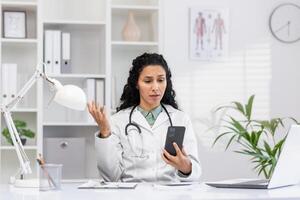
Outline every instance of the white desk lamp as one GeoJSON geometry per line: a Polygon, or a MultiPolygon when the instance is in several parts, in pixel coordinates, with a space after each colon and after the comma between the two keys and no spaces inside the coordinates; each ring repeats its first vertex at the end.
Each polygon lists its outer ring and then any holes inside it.
{"type": "MultiPolygon", "coordinates": [[[[17,172],[22,175],[29,174],[33,173],[30,166],[30,162],[25,152],[19,136],[18,132],[11,116],[11,111],[19,102],[35,83],[39,78],[42,78],[49,83],[50,86],[54,88],[56,92],[53,100],[59,104],[72,109],[79,110],[84,110],[87,103],[86,96],[82,89],[74,85],[67,85],[63,86],[60,82],[54,79],[49,78],[46,74],[44,69],[42,73],[38,68],[33,75],[19,92],[15,98],[5,105],[1,105],[1,112],[3,115],[13,143],[20,165],[20,170],[17,172]]],[[[31,185],[24,184],[25,187],[31,185]]],[[[45,64],[42,65],[45,67],[45,64]]]]}

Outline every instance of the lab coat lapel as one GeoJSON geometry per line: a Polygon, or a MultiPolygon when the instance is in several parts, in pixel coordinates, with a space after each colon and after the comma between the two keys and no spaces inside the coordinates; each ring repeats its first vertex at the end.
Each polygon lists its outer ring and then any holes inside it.
{"type": "Polygon", "coordinates": [[[144,116],[143,116],[141,112],[136,109],[135,109],[132,115],[132,122],[134,122],[139,126],[142,128],[142,127],[150,131],[152,131],[152,130],[149,124],[144,116]]]}
{"type": "MultiPolygon", "coordinates": [[[[170,122],[169,121],[168,115],[167,115],[165,110],[163,109],[161,113],[158,116],[155,122],[152,127],[153,131],[155,129],[164,123],[168,123],[169,126],[171,126],[170,122]]],[[[167,105],[164,105],[166,108],[172,120],[172,117],[174,113],[175,109],[171,106],[167,105]]]]}

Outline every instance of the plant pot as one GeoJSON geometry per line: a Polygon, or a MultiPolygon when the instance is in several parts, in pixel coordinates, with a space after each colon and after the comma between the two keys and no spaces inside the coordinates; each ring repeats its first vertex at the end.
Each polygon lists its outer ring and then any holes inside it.
{"type": "Polygon", "coordinates": [[[26,144],[27,139],[25,138],[20,138],[21,142],[23,146],[26,144]]]}

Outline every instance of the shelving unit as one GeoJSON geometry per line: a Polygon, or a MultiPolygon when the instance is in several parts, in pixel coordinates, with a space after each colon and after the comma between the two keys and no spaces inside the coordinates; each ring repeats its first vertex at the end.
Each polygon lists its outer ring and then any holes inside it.
{"type": "MultiPolygon", "coordinates": [[[[25,0],[21,1],[11,0],[1,1],[1,9],[25,10],[28,15],[28,38],[22,39],[15,39],[1,38],[1,63],[12,62],[18,64],[19,80],[19,88],[27,81],[37,67],[37,63],[43,62],[44,42],[44,30],[60,30],[71,34],[71,73],[65,74],[48,74],[49,76],[58,80],[63,84],[74,84],[84,89],[86,79],[99,79],[104,81],[105,103],[108,113],[114,113],[129,71],[132,59],[145,52],[161,52],[161,28],[160,17],[161,9],[160,0],[91,0],[87,3],[83,0],[25,0]],[[141,31],[141,39],[137,41],[123,41],[122,36],[122,30],[126,24],[128,12],[133,12],[137,24],[141,31]]],[[[83,112],[70,110],[50,101],[53,94],[46,83],[40,80],[37,85],[28,93],[13,112],[14,116],[19,116],[26,119],[29,125],[37,134],[35,140],[29,140],[25,148],[28,153],[35,171],[30,177],[37,177],[35,158],[37,153],[46,154],[46,140],[52,138],[83,138],[85,142],[85,149],[77,149],[85,153],[85,166],[81,177],[74,175],[75,179],[63,177],[65,181],[79,181],[99,177],[96,165],[96,153],[94,147],[94,135],[99,129],[95,122],[88,120],[88,111],[83,112]]],[[[0,136],[0,172],[6,175],[1,177],[1,182],[8,182],[9,177],[13,175],[18,166],[18,162],[13,147],[6,144],[0,136]]],[[[0,116],[1,124],[1,131],[4,127],[3,120],[0,116]]]]}
{"type": "MultiPolygon", "coordinates": [[[[37,29],[38,19],[37,17],[38,5],[36,1],[17,1],[9,0],[0,2],[1,10],[1,32],[0,47],[1,57],[0,55],[1,64],[8,63],[13,63],[17,64],[17,82],[16,84],[18,92],[28,80],[36,69],[38,61],[38,38],[37,29]],[[3,35],[2,15],[3,11],[22,11],[26,12],[26,21],[27,37],[18,39],[4,38],[3,35]]],[[[39,112],[37,105],[37,88],[35,85],[19,103],[16,108],[13,109],[12,114],[14,120],[18,119],[26,122],[29,129],[36,133],[36,137],[33,139],[27,139],[26,143],[25,150],[32,162],[33,162],[32,167],[34,173],[27,177],[37,177],[37,169],[34,160],[36,158],[38,147],[36,141],[40,139],[38,135],[38,125],[39,127],[38,118],[39,112]]],[[[10,177],[15,175],[18,169],[19,164],[15,150],[13,146],[11,146],[1,134],[0,141],[0,183],[8,182],[10,177]]],[[[1,115],[0,126],[1,132],[6,126],[3,118],[1,115]]],[[[0,94],[2,94],[1,88],[0,86],[0,94]]],[[[2,101],[2,95],[1,96],[1,103],[2,101]]]]}

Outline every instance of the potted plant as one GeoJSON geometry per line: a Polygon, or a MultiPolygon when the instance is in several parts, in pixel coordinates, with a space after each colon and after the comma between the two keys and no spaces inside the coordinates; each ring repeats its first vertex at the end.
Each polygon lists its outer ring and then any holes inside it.
{"type": "Polygon", "coordinates": [[[213,143],[213,147],[219,139],[225,136],[229,136],[227,144],[225,149],[226,151],[232,142],[235,142],[239,144],[241,148],[239,150],[235,150],[235,152],[249,156],[251,158],[251,162],[255,165],[254,170],[258,172],[259,176],[262,172],[266,180],[270,178],[273,172],[282,148],[286,138],[286,134],[278,137],[277,135],[275,138],[276,130],[280,127],[285,128],[285,121],[290,120],[295,123],[299,123],[295,119],[290,117],[286,118],[275,118],[268,120],[258,120],[252,119],[252,109],[254,98],[253,94],[248,100],[247,104],[243,105],[242,103],[238,102],[233,102],[229,105],[220,107],[215,110],[215,112],[219,112],[221,110],[227,109],[227,111],[233,111],[232,115],[227,114],[222,118],[223,124],[221,125],[222,131],[216,138],[213,143]],[[237,113],[240,117],[239,118],[233,117],[233,113],[236,116],[237,113]]]}
{"type": "MultiPolygon", "coordinates": [[[[22,144],[25,145],[26,143],[26,137],[29,138],[33,138],[35,137],[35,133],[29,129],[27,129],[27,125],[25,121],[19,120],[14,120],[14,123],[19,134],[22,144]]],[[[13,145],[13,144],[8,128],[4,128],[6,129],[3,129],[2,134],[6,139],[6,140],[9,144],[13,145]]]]}

